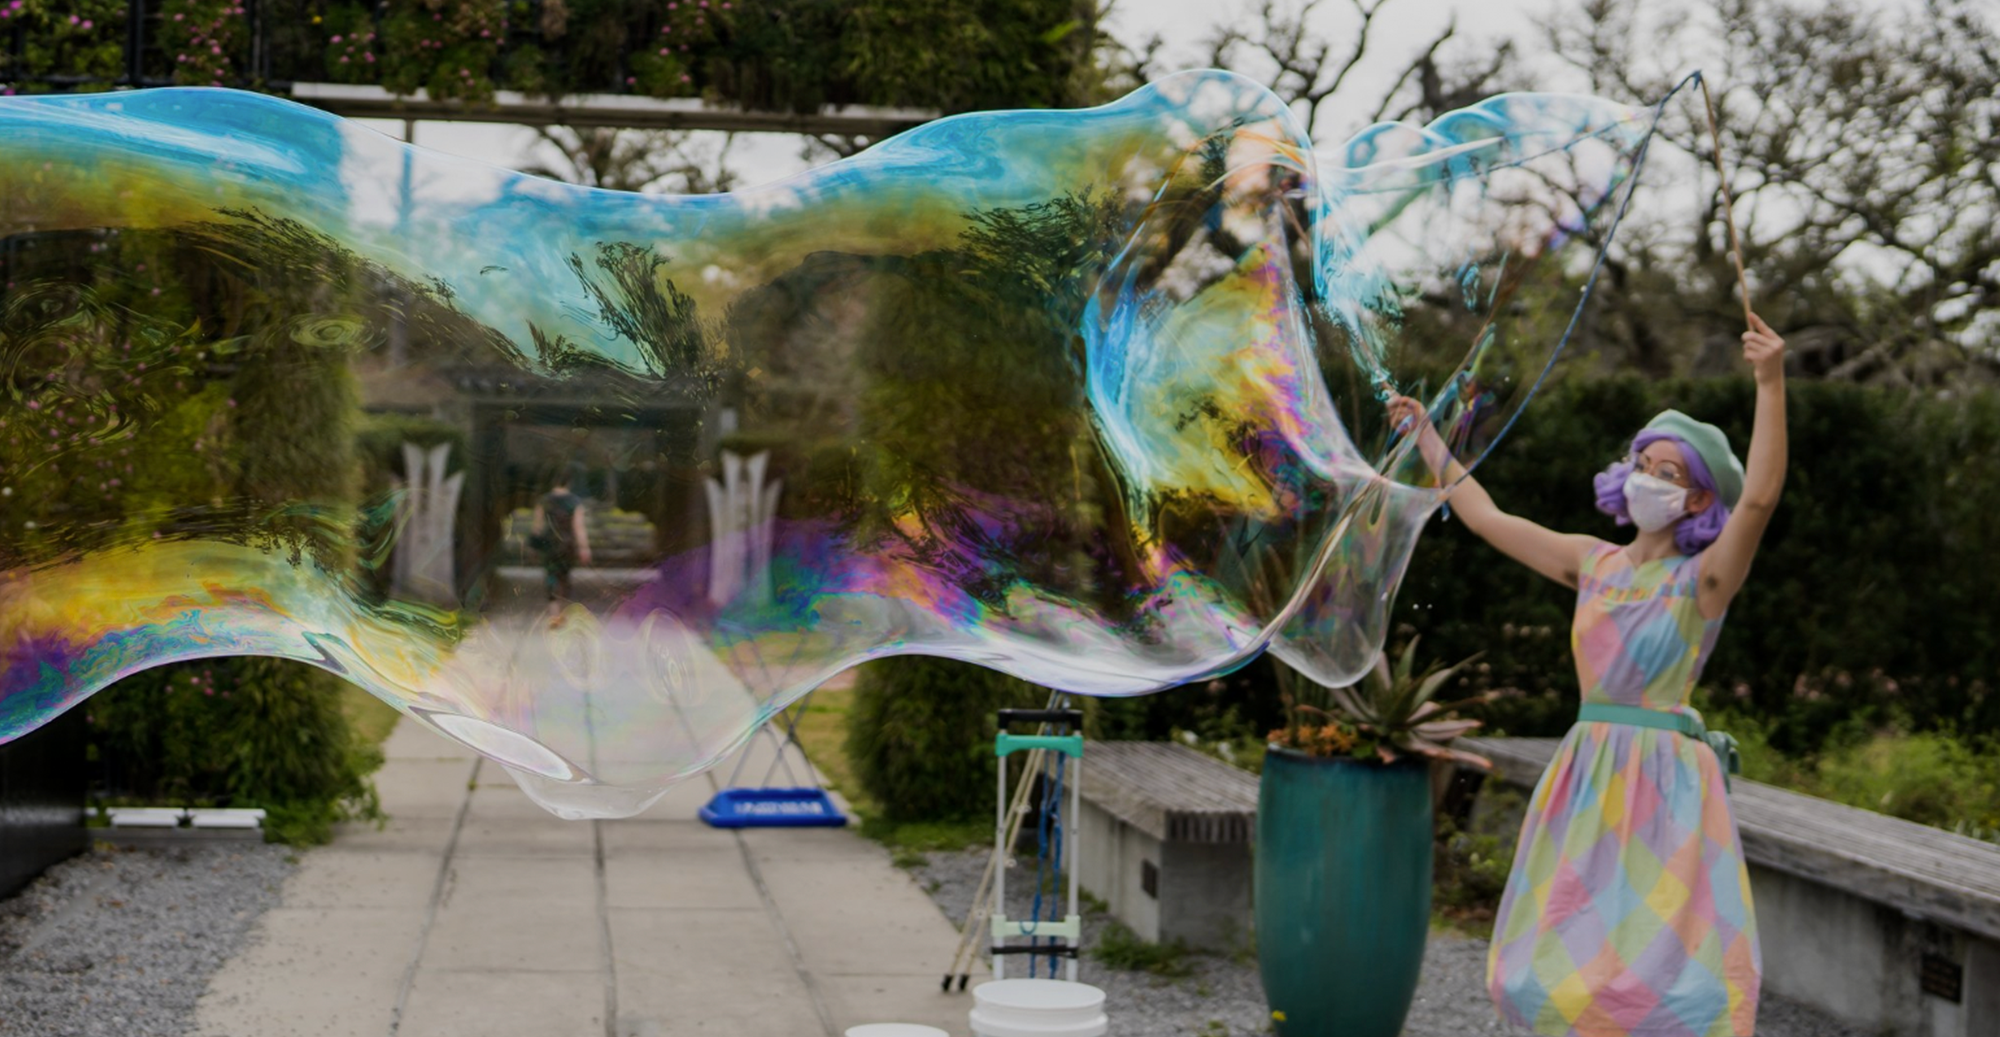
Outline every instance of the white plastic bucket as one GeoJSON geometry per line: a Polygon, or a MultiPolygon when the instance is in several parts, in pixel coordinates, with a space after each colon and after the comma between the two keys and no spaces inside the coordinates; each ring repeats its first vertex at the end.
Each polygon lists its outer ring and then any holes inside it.
{"type": "Polygon", "coordinates": [[[850,1027],[844,1031],[844,1037],[951,1037],[946,1031],[930,1026],[918,1024],[892,1022],[867,1024],[850,1027]]]}
{"type": "Polygon", "coordinates": [[[1103,1009],[1106,996],[1101,989],[1086,984],[1047,979],[1014,979],[987,982],[974,989],[975,1005],[970,1014],[970,1024],[975,1037],[1100,1037],[1108,1031],[1108,1018],[1103,1009]]]}

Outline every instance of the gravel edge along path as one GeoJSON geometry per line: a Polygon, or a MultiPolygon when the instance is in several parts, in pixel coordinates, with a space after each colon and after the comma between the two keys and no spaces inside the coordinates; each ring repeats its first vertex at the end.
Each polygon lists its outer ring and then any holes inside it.
{"type": "MultiPolygon", "coordinates": [[[[234,843],[123,849],[106,845],[57,866],[0,906],[0,1034],[78,1037],[177,1037],[194,1029],[196,1002],[214,973],[238,949],[259,917],[277,902],[280,887],[295,865],[297,852],[283,845],[234,843]]],[[[1081,979],[1106,990],[1112,1037],[1247,1037],[1271,1032],[1254,957],[1248,953],[1187,955],[1179,977],[1109,968],[1094,955],[1113,921],[1105,912],[1087,909],[1081,979]]],[[[1484,993],[1485,941],[1439,930],[1429,940],[1423,977],[1404,1032],[1409,1037],[1458,1037],[1469,1034],[1522,1034],[1498,1021],[1484,993]]],[[[949,919],[962,921],[987,859],[985,849],[929,853],[911,872],[949,919]]],[[[1767,995],[1757,1028],[1761,1037],[1865,1037],[1804,1007],[1767,995]]],[[[1032,878],[1020,871],[1011,883],[1009,917],[1028,917],[1032,878]]]]}
{"type": "Polygon", "coordinates": [[[214,973],[239,948],[256,919],[277,902],[280,887],[298,859],[291,847],[246,841],[185,846],[119,848],[106,843],[53,867],[0,906],[0,1033],[73,1037],[173,1037],[193,1030],[196,1003],[214,973]]]}
{"type": "MultiPolygon", "coordinates": [[[[1183,961],[1189,973],[1178,978],[1109,968],[1093,953],[1114,921],[1106,912],[1085,908],[1081,981],[1105,989],[1110,1037],[1160,1037],[1167,1034],[1200,1037],[1247,1037],[1272,1033],[1254,954],[1189,954],[1183,961]]],[[[1499,1021],[1485,991],[1486,940],[1434,929],[1428,942],[1422,978],[1404,1030],[1405,1037],[1459,1037],[1470,1034],[1529,1034],[1499,1021]]],[[[955,926],[963,920],[990,853],[984,847],[955,852],[933,852],[910,871],[955,926]]],[[[1867,1037],[1804,1006],[1766,994],[1756,1028],[1760,1037],[1867,1037]]],[[[1023,857],[1009,877],[1009,918],[1029,918],[1032,893],[1032,859],[1023,857]]],[[[1010,970],[1025,967],[1011,962],[1010,970]]]]}

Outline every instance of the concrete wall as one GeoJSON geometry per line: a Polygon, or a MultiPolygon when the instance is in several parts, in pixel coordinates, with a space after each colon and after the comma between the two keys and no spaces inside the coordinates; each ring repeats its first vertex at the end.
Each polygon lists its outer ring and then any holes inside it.
{"type": "Polygon", "coordinates": [[[1248,844],[1219,844],[1170,841],[1162,846],[1165,857],[1160,874],[1160,938],[1164,941],[1180,940],[1195,948],[1230,952],[1248,945],[1252,924],[1252,859],[1248,844]]]}
{"type": "Polygon", "coordinates": [[[1141,880],[1143,863],[1161,864],[1161,843],[1086,800],[1081,811],[1082,827],[1079,834],[1079,885],[1109,906],[1110,912],[1144,940],[1160,940],[1160,901],[1142,891],[1141,880]]]}
{"type": "Polygon", "coordinates": [[[1858,1028],[1903,1037],[1995,1037],[2000,1034],[2000,944],[1922,920],[1823,884],[1754,865],[1750,869],[1764,962],[1763,990],[1816,1007],[1858,1028]],[[1961,971],[1959,1002],[1923,992],[1920,975],[1927,954],[1935,964],[1956,965],[1961,971]]]}
{"type": "Polygon", "coordinates": [[[1163,842],[1126,823],[1087,800],[1083,803],[1078,875],[1081,887],[1108,905],[1111,913],[1143,939],[1156,942],[1179,940],[1199,949],[1230,951],[1246,945],[1251,930],[1251,853],[1249,845],[1163,842]],[[1147,863],[1158,869],[1157,895],[1146,893],[1142,884],[1147,863]]]}
{"type": "Polygon", "coordinates": [[[0,896],[7,896],[39,875],[44,869],[89,848],[89,832],[84,823],[87,782],[85,709],[75,708],[22,738],[0,747],[0,896]]]}

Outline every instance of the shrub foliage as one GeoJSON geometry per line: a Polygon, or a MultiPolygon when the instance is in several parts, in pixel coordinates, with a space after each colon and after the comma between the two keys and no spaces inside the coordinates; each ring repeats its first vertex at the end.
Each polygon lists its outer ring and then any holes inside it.
{"type": "Polygon", "coordinates": [[[860,670],[847,735],[846,751],[862,788],[881,808],[884,820],[894,824],[981,819],[994,810],[994,740],[997,709],[1032,708],[1046,704],[1046,691],[975,664],[925,656],[903,656],[872,662],[860,670]]]}
{"type": "Polygon", "coordinates": [[[383,761],[378,747],[358,741],[341,709],[341,679],[308,664],[274,658],[252,657],[211,660],[145,670],[97,694],[85,705],[102,792],[115,801],[266,808],[266,834],[275,841],[311,844],[326,841],[336,820],[379,817],[379,802],[367,776],[383,761]]]}

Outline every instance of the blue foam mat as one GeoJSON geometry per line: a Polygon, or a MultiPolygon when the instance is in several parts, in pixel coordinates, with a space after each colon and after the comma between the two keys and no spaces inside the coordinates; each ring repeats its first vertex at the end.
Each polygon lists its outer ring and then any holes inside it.
{"type": "Polygon", "coordinates": [[[700,819],[711,826],[721,828],[770,827],[843,826],[848,820],[823,789],[809,787],[769,787],[765,788],[733,788],[720,791],[697,812],[700,819]]]}

